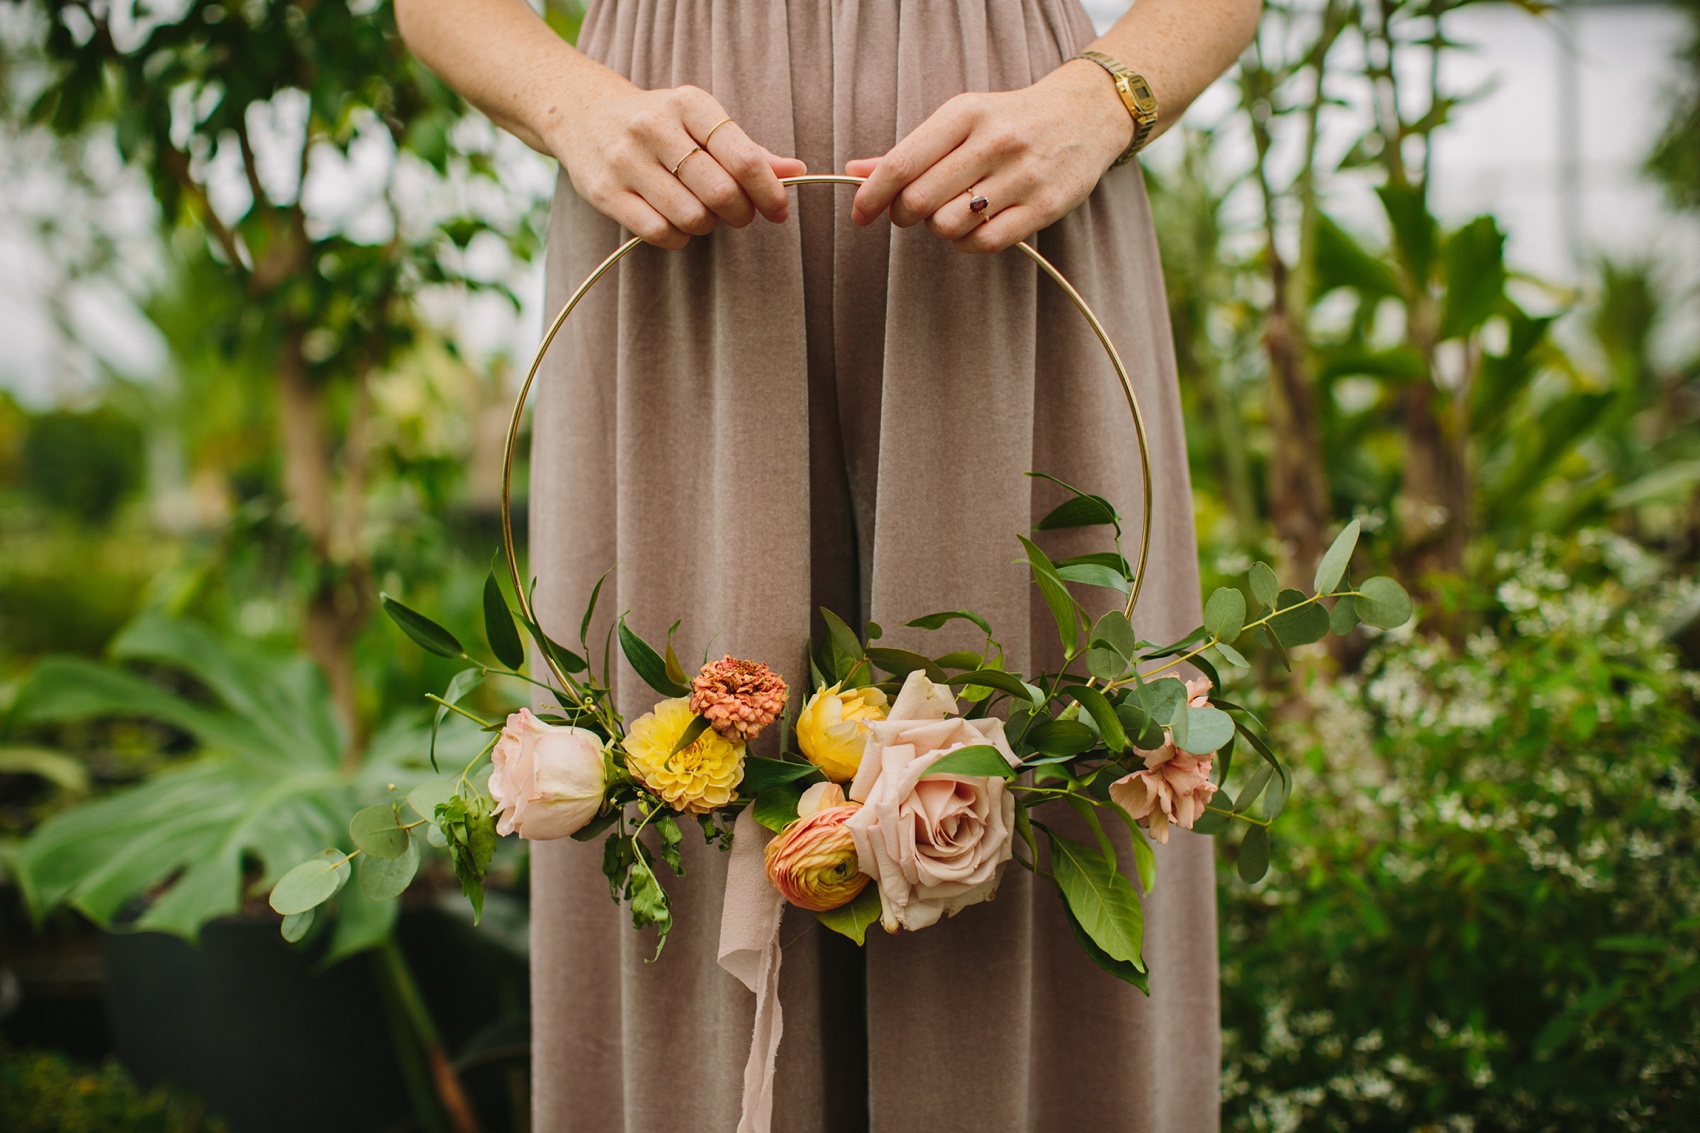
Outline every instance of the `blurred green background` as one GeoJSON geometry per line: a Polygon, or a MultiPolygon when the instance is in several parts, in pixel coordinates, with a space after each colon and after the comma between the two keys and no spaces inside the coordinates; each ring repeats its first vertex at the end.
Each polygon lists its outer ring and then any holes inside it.
{"type": "MultiPolygon", "coordinates": [[[[386,4],[185,0],[173,5],[15,0],[0,7],[0,166],[12,201],[0,237],[49,329],[49,347],[0,359],[0,1110],[6,1130],[524,1130],[528,1096],[525,859],[511,846],[476,930],[441,863],[424,868],[393,919],[351,897],[297,947],[284,945],[262,895],[280,871],[338,837],[338,814],[424,769],[422,693],[442,688],[455,666],[410,647],[373,610],[380,589],[400,594],[477,641],[514,366],[536,340],[540,239],[553,168],[494,130],[405,55],[386,4]]],[[[1559,203],[1558,223],[1531,204],[1477,211],[1451,141],[1495,104],[1474,29],[1579,51],[1612,33],[1611,12],[1398,0],[1269,3],[1258,45],[1148,157],[1187,415],[1206,590],[1261,558],[1304,580],[1341,521],[1356,516],[1374,536],[1362,553],[1419,597],[1418,624],[1303,650],[1260,698],[1300,769],[1265,881],[1240,883],[1230,843],[1219,847],[1226,1126],[1239,1130],[1664,1130],[1700,1120],[1700,731],[1700,319],[1692,257],[1700,184],[1700,5],[1663,7],[1669,80],[1642,106],[1631,205],[1658,238],[1607,254],[1578,236],[1568,181],[1598,137],[1578,120],[1558,166],[1522,172],[1559,203]]],[[[1544,123],[1596,107],[1597,67],[1511,108],[1544,123]]],[[[577,12],[550,4],[551,23],[573,36],[577,12]]]]}

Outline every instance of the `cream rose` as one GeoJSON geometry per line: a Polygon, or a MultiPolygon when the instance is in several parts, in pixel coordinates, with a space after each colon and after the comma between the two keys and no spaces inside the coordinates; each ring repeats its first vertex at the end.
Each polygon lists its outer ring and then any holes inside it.
{"type": "Polygon", "coordinates": [[[911,673],[884,721],[868,721],[868,740],[849,797],[863,806],[844,822],[852,834],[861,870],[876,879],[881,900],[881,922],[887,932],[927,927],[965,907],[991,899],[1011,858],[1016,803],[1002,778],[945,774],[929,777],[928,769],[949,753],[967,746],[990,744],[1013,766],[1018,762],[997,719],[963,720],[948,686],[936,685],[918,671],[911,673]]]}
{"type": "Polygon", "coordinates": [[[602,803],[605,784],[602,740],[593,733],[580,728],[551,726],[537,719],[527,708],[510,715],[492,754],[492,771],[488,785],[496,803],[497,833],[535,840],[556,839],[577,832],[595,817],[602,803]]]}

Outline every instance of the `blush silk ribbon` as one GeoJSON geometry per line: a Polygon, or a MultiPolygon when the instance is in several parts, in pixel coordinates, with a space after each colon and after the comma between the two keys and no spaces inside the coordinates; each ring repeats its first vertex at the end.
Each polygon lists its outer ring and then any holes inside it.
{"type": "Polygon", "coordinates": [[[733,843],[729,859],[717,962],[757,996],[753,1032],[744,1077],[742,1110],[736,1133],[770,1133],[776,1058],[783,1030],[778,981],[782,956],[779,936],[784,900],[765,875],[764,848],[770,834],[755,821],[752,808],[745,808],[734,824],[733,843]]]}

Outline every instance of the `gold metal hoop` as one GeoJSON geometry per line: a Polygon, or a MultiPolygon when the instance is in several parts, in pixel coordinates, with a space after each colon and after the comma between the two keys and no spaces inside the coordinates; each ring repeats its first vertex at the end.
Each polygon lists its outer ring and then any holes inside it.
{"type": "MultiPolygon", "coordinates": [[[[624,242],[592,271],[567,300],[546,331],[530,365],[512,411],[505,445],[501,503],[501,530],[503,551],[518,604],[525,618],[537,622],[519,568],[513,536],[511,505],[511,484],[524,409],[546,353],[576,306],[596,283],[643,240],[634,236],[624,242]]],[[[1152,529],[1153,486],[1148,445],[1142,412],[1126,367],[1098,317],[1069,280],[1027,241],[1014,245],[1060,286],[1091,327],[1115,371],[1135,426],[1142,475],[1143,507],[1138,560],[1124,612],[1131,618],[1142,588],[1147,566],[1152,529]]],[[[780,179],[784,186],[812,184],[860,186],[866,179],[847,175],[815,174],[780,179]]],[[[578,687],[547,653],[543,658],[563,689],[578,687]]]]}

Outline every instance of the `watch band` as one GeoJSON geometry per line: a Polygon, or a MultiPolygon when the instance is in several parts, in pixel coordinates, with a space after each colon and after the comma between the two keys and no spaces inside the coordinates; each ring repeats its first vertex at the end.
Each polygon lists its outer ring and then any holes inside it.
{"type": "Polygon", "coordinates": [[[1101,52],[1089,50],[1080,53],[1072,58],[1091,61],[1101,67],[1111,76],[1118,94],[1134,123],[1134,133],[1128,148],[1113,164],[1119,166],[1131,160],[1144,146],[1150,137],[1158,118],[1157,100],[1147,81],[1117,60],[1101,52]]]}

